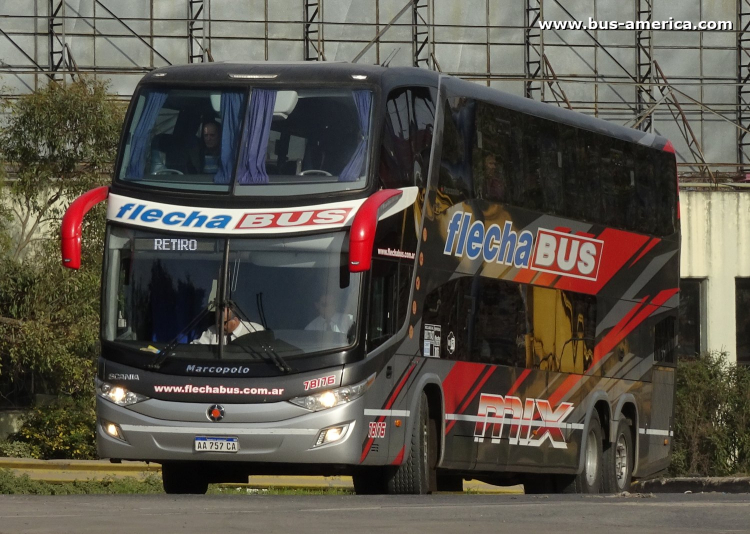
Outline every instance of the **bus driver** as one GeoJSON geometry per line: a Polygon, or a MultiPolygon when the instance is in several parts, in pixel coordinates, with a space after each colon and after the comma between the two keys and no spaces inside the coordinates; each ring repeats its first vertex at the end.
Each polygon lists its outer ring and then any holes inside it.
{"type": "MultiPolygon", "coordinates": [[[[229,307],[225,307],[223,315],[223,329],[226,336],[225,342],[229,343],[249,333],[264,330],[263,326],[256,323],[244,321],[229,307]]],[[[192,341],[191,344],[218,344],[219,339],[216,333],[216,326],[212,325],[198,338],[192,341]]]]}

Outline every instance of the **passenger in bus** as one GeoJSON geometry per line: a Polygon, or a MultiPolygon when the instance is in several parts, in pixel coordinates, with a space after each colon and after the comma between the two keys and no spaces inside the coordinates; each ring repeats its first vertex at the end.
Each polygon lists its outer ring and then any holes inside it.
{"type": "Polygon", "coordinates": [[[218,172],[221,153],[221,126],[215,121],[211,120],[204,123],[202,129],[202,142],[190,152],[188,166],[188,172],[194,174],[214,174],[218,172]]]}
{"type": "Polygon", "coordinates": [[[305,327],[305,330],[328,331],[347,334],[353,323],[353,316],[349,314],[344,314],[336,312],[336,303],[332,295],[324,292],[315,304],[315,308],[319,315],[305,327]]]}
{"type": "MultiPolygon", "coordinates": [[[[223,330],[226,337],[224,342],[229,343],[247,334],[264,330],[262,325],[252,322],[242,320],[230,307],[225,307],[223,315],[223,330]]],[[[200,337],[192,341],[191,344],[219,344],[219,338],[216,332],[216,325],[211,325],[200,337]]]]}

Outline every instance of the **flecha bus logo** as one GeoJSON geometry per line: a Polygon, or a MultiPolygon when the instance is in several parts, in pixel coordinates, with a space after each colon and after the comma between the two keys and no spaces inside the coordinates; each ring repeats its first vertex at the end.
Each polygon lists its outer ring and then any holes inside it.
{"type": "Polygon", "coordinates": [[[543,229],[537,231],[536,245],[530,269],[594,281],[597,279],[604,243],[603,241],[567,233],[543,229]]]}
{"type": "Polygon", "coordinates": [[[327,209],[260,213],[247,213],[243,215],[235,229],[287,228],[305,226],[344,224],[348,215],[352,210],[351,208],[331,208],[327,209]]]}
{"type": "Polygon", "coordinates": [[[481,259],[487,263],[494,263],[581,279],[597,280],[603,250],[604,242],[590,237],[541,228],[538,229],[536,237],[529,230],[515,231],[511,221],[505,221],[502,228],[496,223],[487,227],[483,221],[478,220],[472,221],[472,213],[454,212],[448,224],[446,241],[443,253],[472,260],[481,259]]]}

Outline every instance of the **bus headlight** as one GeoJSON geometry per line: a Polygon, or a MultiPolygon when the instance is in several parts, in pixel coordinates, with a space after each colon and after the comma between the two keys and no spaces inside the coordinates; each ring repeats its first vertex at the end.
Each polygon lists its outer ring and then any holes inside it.
{"type": "Polygon", "coordinates": [[[146,396],[132,392],[121,386],[115,386],[111,384],[97,380],[97,384],[96,387],[98,396],[120,406],[128,406],[149,399],[146,396]]]}
{"type": "Polygon", "coordinates": [[[311,411],[318,411],[331,408],[337,406],[350,402],[362,396],[375,380],[376,374],[373,374],[365,380],[356,384],[322,392],[307,396],[294,398],[289,401],[294,404],[302,407],[311,411]]]}

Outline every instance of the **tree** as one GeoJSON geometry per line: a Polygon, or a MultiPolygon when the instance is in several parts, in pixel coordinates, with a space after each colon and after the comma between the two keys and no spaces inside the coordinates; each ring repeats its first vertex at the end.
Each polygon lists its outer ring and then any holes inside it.
{"type": "Polygon", "coordinates": [[[84,191],[107,182],[115,155],[123,114],[122,106],[107,94],[108,83],[83,78],[66,86],[53,82],[38,91],[15,100],[3,99],[1,105],[9,118],[0,129],[0,164],[10,170],[10,177],[0,189],[1,200],[9,209],[14,221],[10,235],[0,237],[0,395],[2,404],[27,404],[35,393],[92,397],[99,328],[99,293],[104,227],[104,211],[102,206],[89,213],[84,224],[82,270],[75,272],[62,268],[59,249],[59,221],[67,205],[84,191]]]}
{"type": "Polygon", "coordinates": [[[82,77],[76,82],[64,85],[53,82],[37,92],[22,97],[16,101],[5,99],[1,104],[9,118],[7,123],[0,131],[0,155],[15,171],[16,178],[5,189],[10,206],[19,226],[9,253],[11,258],[20,259],[33,242],[49,238],[50,230],[44,226],[58,221],[66,201],[105,181],[114,158],[122,121],[122,109],[107,94],[108,83],[82,77]]]}

